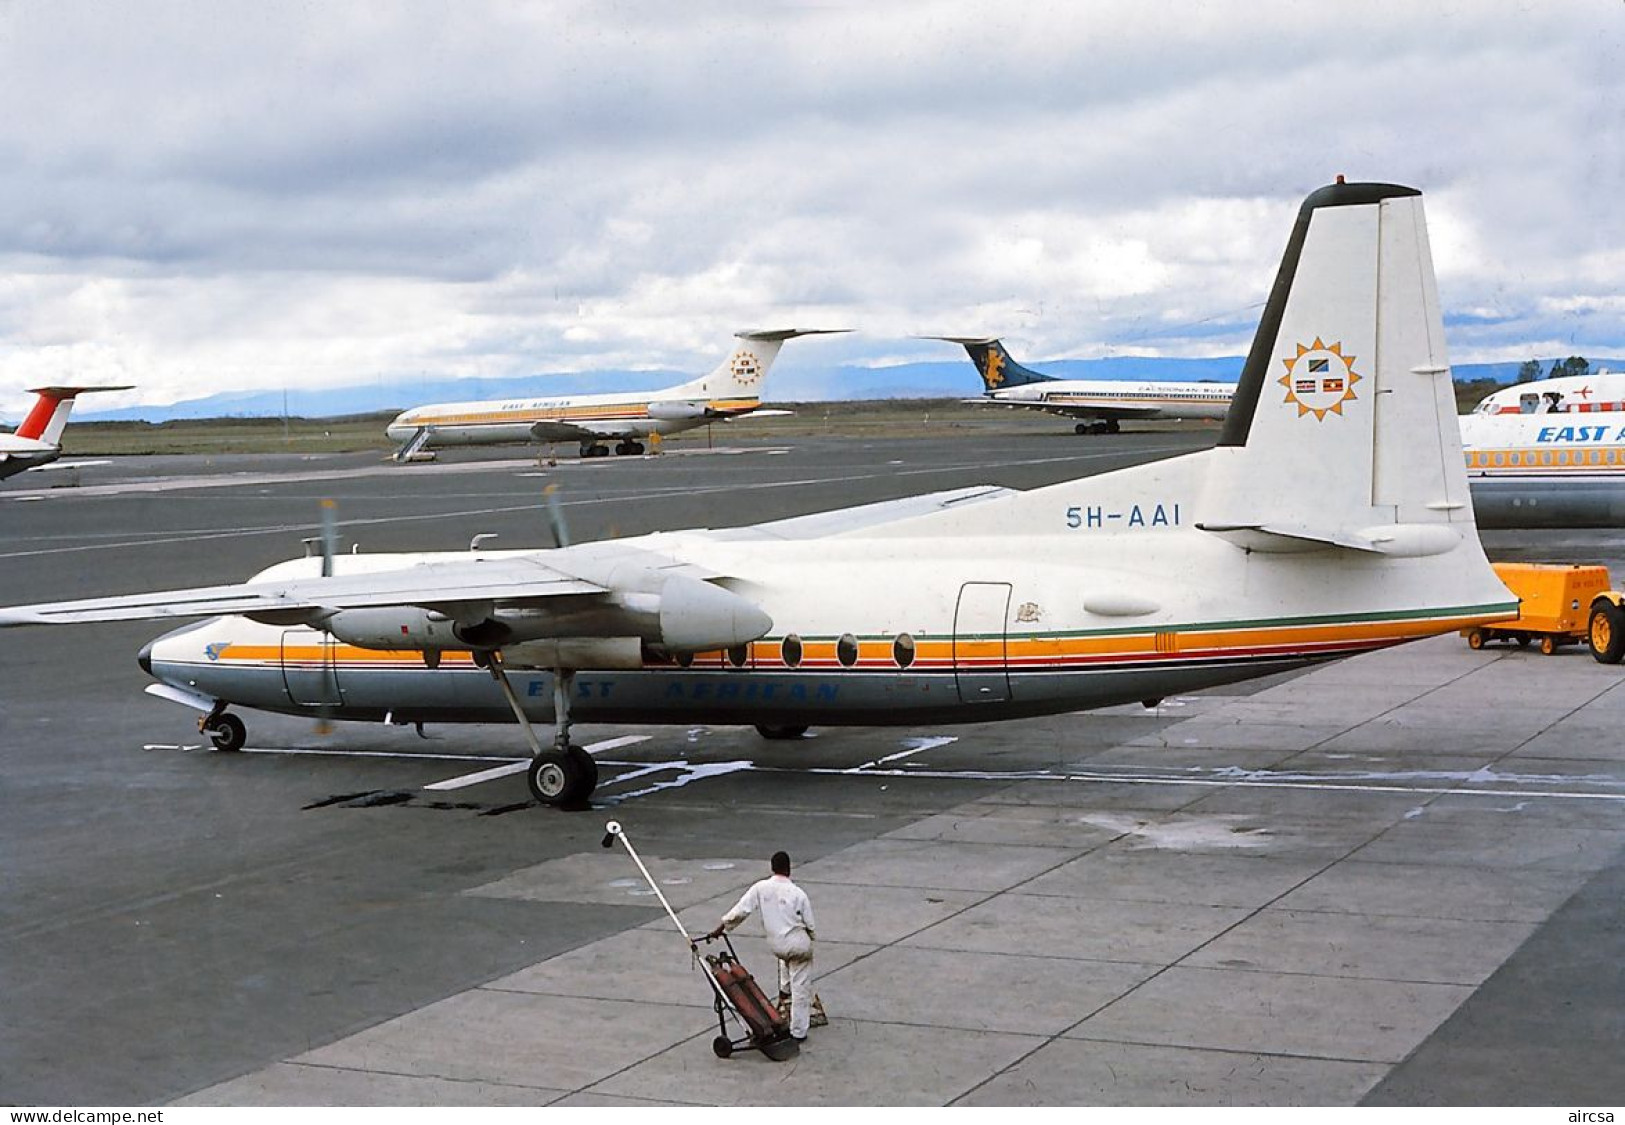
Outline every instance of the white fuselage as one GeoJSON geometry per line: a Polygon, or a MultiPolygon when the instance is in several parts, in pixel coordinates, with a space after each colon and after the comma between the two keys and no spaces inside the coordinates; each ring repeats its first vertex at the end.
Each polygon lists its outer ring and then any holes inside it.
{"type": "Polygon", "coordinates": [[[1103,380],[1049,380],[996,389],[987,393],[987,398],[999,403],[1037,408],[1061,414],[1094,416],[1098,412],[1126,418],[1158,419],[1163,418],[1216,419],[1224,417],[1235,389],[1234,383],[1208,383],[1138,382],[1103,380]]]}

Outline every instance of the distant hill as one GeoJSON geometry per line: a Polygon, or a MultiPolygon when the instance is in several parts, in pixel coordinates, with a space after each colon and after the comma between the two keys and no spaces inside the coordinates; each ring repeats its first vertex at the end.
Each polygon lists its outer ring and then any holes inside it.
{"type": "MultiPolygon", "coordinates": [[[[695,372],[659,371],[606,371],[587,374],[560,374],[497,378],[442,379],[406,377],[389,384],[372,383],[326,389],[227,393],[171,404],[98,411],[83,402],[74,420],[158,422],[181,419],[283,416],[322,418],[395,411],[426,403],[657,389],[695,377],[695,372]]],[[[844,366],[822,369],[781,367],[770,378],[768,400],[806,402],[912,398],[974,397],[982,388],[970,361],[961,359],[876,367],[844,366]]],[[[1033,368],[1060,378],[1232,382],[1240,375],[1242,356],[1196,359],[1129,357],[1031,362],[1033,368]]],[[[1508,384],[1516,379],[1520,362],[1456,365],[1453,373],[1458,382],[1486,379],[1508,384]]],[[[1593,368],[1625,369],[1625,359],[1591,359],[1593,368]]]]}

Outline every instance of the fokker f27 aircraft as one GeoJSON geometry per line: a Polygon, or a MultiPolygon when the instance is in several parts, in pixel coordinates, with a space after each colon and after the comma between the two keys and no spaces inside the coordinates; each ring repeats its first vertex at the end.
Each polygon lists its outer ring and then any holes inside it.
{"type": "Polygon", "coordinates": [[[0,609],[0,626],[222,615],[157,637],[138,655],[158,694],[205,711],[201,726],[223,747],[241,746],[245,731],[229,705],[367,721],[486,722],[515,717],[532,750],[528,786],[541,803],[581,804],[598,783],[595,760],[569,740],[572,721],[754,724],[766,738],[797,737],[809,724],[890,725],[1011,719],[1162,698],[1512,616],[1517,603],[1488,566],[1474,526],[1419,192],[1394,185],[1337,183],[1314,192],[1303,203],[1216,448],[1028,491],[969,488],[734,529],[681,531],[535,551],[337,556],[329,578],[312,558],[279,564],[243,584],[0,609]],[[554,740],[543,746],[529,724],[552,720],[554,740]]]}
{"type": "Polygon", "coordinates": [[[0,434],[0,480],[23,472],[48,468],[80,468],[105,462],[60,462],[62,436],[77,395],[88,392],[127,390],[130,386],[50,386],[29,390],[38,398],[14,434],[0,434]]]}
{"type": "Polygon", "coordinates": [[[929,337],[963,345],[982,378],[986,392],[977,402],[1024,408],[1081,420],[1074,427],[1077,434],[1119,432],[1121,420],[1188,419],[1215,419],[1224,418],[1236,385],[1219,382],[1189,382],[1106,380],[1063,380],[1028,369],[1012,359],[998,338],[929,337]]]}
{"type": "Polygon", "coordinates": [[[385,431],[390,440],[400,443],[394,456],[397,461],[431,459],[436,447],[578,441],[582,458],[608,455],[604,439],[617,438],[616,453],[629,456],[645,452],[640,438],[674,433],[763,411],[759,395],[766,376],[784,342],[798,336],[846,331],[791,329],[737,332],[740,343],[706,376],[672,387],[650,391],[438,404],[413,408],[397,416],[385,431]]]}

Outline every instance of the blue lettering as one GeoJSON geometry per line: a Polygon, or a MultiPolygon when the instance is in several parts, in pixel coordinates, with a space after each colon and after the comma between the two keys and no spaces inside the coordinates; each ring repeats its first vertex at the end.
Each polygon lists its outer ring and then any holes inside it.
{"type": "Polygon", "coordinates": [[[1134,505],[1130,513],[1128,526],[1133,527],[1145,527],[1145,520],[1139,505],[1134,505]]]}
{"type": "Polygon", "coordinates": [[[806,697],[806,690],[805,685],[798,683],[790,684],[789,697],[793,701],[805,701],[806,697]]]}
{"type": "Polygon", "coordinates": [[[710,685],[702,681],[693,684],[688,698],[697,700],[710,697],[710,685]]]}
{"type": "Polygon", "coordinates": [[[838,688],[837,685],[829,684],[822,684],[817,687],[817,697],[820,702],[834,702],[838,688]]]}
{"type": "Polygon", "coordinates": [[[1163,505],[1159,503],[1155,507],[1151,521],[1151,526],[1169,526],[1169,521],[1163,505]]]}
{"type": "Polygon", "coordinates": [[[737,683],[726,683],[718,685],[715,698],[718,700],[733,699],[738,698],[740,693],[740,685],[737,683]]]}
{"type": "Polygon", "coordinates": [[[1087,509],[1087,525],[1090,527],[1100,527],[1103,525],[1102,512],[1101,508],[1097,506],[1093,506],[1087,509]]]}
{"type": "Polygon", "coordinates": [[[679,699],[683,698],[685,694],[683,684],[679,681],[673,681],[667,684],[666,693],[666,698],[670,699],[675,698],[679,699]]]}
{"type": "Polygon", "coordinates": [[[1551,442],[1555,440],[1553,427],[1542,427],[1539,432],[1537,437],[1537,441],[1543,443],[1551,442]]]}
{"type": "Polygon", "coordinates": [[[530,680],[526,690],[527,697],[534,698],[543,695],[543,680],[530,680]]]}

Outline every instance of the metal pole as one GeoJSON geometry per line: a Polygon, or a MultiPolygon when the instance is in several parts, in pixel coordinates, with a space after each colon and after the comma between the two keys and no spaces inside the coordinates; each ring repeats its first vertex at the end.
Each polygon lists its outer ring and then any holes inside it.
{"type": "Polygon", "coordinates": [[[611,847],[615,838],[620,840],[672,920],[692,948],[696,943],[684,927],[626,836],[619,822],[611,821],[606,824],[606,834],[601,842],[602,846],[606,848],[611,847]]]}

